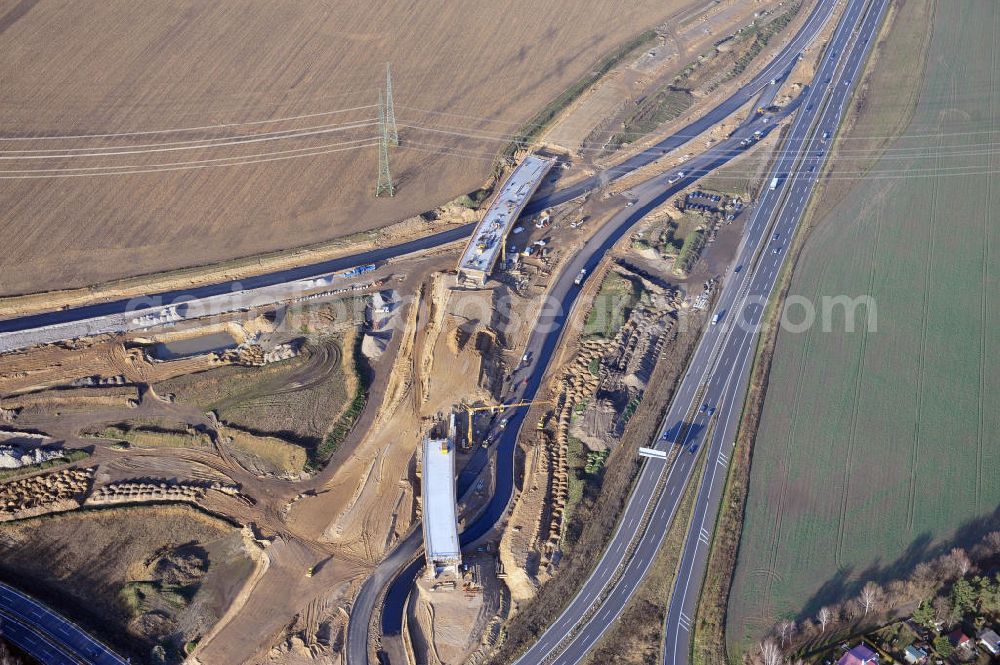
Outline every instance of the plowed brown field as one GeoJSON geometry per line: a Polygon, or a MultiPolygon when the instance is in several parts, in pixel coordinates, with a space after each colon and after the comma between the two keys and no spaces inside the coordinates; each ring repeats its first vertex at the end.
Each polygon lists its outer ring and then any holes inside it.
{"type": "Polygon", "coordinates": [[[136,3],[129,0],[0,0],[0,278],[0,295],[85,285],[108,279],[206,263],[326,240],[381,226],[438,205],[481,184],[490,172],[492,158],[508,135],[588,70],[605,52],[695,1],[687,0],[612,2],[606,0],[542,3],[521,0],[489,4],[469,0],[371,1],[179,0],[167,3],[136,3]],[[374,199],[376,102],[387,61],[392,63],[397,120],[404,145],[391,153],[398,193],[394,199],[374,199]]]}

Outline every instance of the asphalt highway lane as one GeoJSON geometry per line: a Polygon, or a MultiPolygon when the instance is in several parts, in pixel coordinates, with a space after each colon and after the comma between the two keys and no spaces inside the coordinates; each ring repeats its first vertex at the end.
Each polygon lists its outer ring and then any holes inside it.
{"type": "MultiPolygon", "coordinates": [[[[0,319],[0,334],[27,331],[43,327],[109,317],[131,312],[153,311],[172,303],[228,294],[239,290],[271,287],[344,270],[361,265],[376,264],[408,254],[432,249],[469,237],[476,225],[466,224],[411,241],[314,264],[231,281],[147,295],[139,298],[117,300],[8,319],[0,319]]],[[[793,65],[802,49],[813,39],[832,12],[835,3],[823,1],[818,3],[800,30],[769,64],[746,85],[707,114],[658,144],[614,167],[566,188],[535,197],[523,213],[532,214],[541,210],[573,199],[654,161],[671,150],[679,147],[735,112],[773,80],[783,78],[793,65]]]]}
{"type": "Polygon", "coordinates": [[[874,0],[847,50],[850,54],[843,63],[839,75],[833,77],[828,87],[831,94],[810,138],[803,146],[802,160],[788,187],[788,192],[773,229],[771,252],[764,253],[748,291],[748,300],[754,304],[737,313],[738,319],[731,323],[730,337],[720,360],[717,376],[725,377],[712,385],[704,398],[710,403],[718,403],[719,415],[707,453],[707,462],[665,621],[663,659],[664,665],[679,665],[688,662],[691,649],[691,630],[706,569],[712,535],[720,507],[727,469],[733,449],[748,384],[751,363],[757,344],[760,318],[786,258],[783,238],[792,238],[803,215],[825,152],[822,136],[826,132],[833,136],[842,119],[843,111],[870,50],[888,5],[888,0],[874,0]]]}
{"type": "Polygon", "coordinates": [[[680,147],[693,138],[699,136],[737,111],[774,82],[782,81],[795,65],[801,52],[812,41],[829,18],[838,3],[827,0],[820,0],[796,35],[780,51],[771,62],[747,83],[709,112],[648,149],[622,162],[578,183],[544,196],[538,196],[526,207],[525,214],[533,214],[545,208],[569,201],[651,163],[665,154],[680,147]]]}
{"type": "MultiPolygon", "coordinates": [[[[537,361],[516,377],[516,381],[528,381],[503,401],[509,403],[534,399],[548,360],[558,343],[563,326],[579,288],[574,282],[582,269],[591,275],[606,252],[628,228],[662,203],[742,152],[741,142],[759,130],[762,136],[770,132],[781,118],[753,117],[726,140],[684,165],[683,171],[668,172],[631,189],[629,195],[636,202],[602,227],[564,269],[550,292],[550,302],[560,303],[559,307],[542,311],[526,349],[537,361]]],[[[421,542],[418,533],[405,538],[365,583],[355,601],[348,628],[347,657],[351,665],[366,663],[370,620],[379,599],[383,598],[381,629],[384,635],[398,634],[401,629],[404,601],[422,564],[419,557],[421,542]]],[[[632,168],[649,163],[737,110],[773,79],[784,77],[797,60],[801,51],[813,40],[833,11],[834,3],[820,2],[800,30],[774,61],[737,95],[728,99],[716,109],[727,109],[727,114],[717,118],[714,110],[704,121],[704,128],[696,122],[659,144],[657,151],[646,151],[632,168]]],[[[460,536],[463,547],[474,543],[490,531],[507,513],[513,491],[514,453],[517,436],[525,415],[524,410],[514,410],[507,414],[508,423],[496,446],[496,485],[489,506],[460,536]]],[[[482,452],[459,478],[459,494],[468,487],[488,460],[482,452]]],[[[529,204],[529,210],[538,210],[578,196],[558,192],[529,204]],[[555,195],[568,197],[560,200],[555,195]]],[[[644,474],[636,491],[653,492],[656,480],[652,474],[644,474]]],[[[539,648],[556,645],[555,637],[545,633],[539,648]]],[[[596,596],[592,589],[580,599],[591,603],[596,596]]],[[[624,551],[619,545],[614,557],[619,563],[624,551]]],[[[628,519],[628,527],[636,528],[637,519],[628,519]]],[[[783,112],[790,113],[799,105],[793,104],[783,112]]],[[[528,655],[519,662],[535,663],[528,655]]],[[[611,563],[607,551],[601,563],[611,563]]],[[[563,628],[571,625],[565,614],[563,628]]],[[[624,519],[618,529],[627,524],[624,519]]]]}
{"type": "MultiPolygon", "coordinates": [[[[764,137],[787,115],[798,107],[793,103],[778,116],[762,116],[738,129],[733,135],[685,164],[685,176],[679,178],[676,172],[667,172],[631,189],[628,196],[634,205],[624,208],[593,235],[562,271],[547,296],[548,307],[544,307],[535,324],[524,351],[536,359],[531,365],[516,372],[513,378],[513,389],[503,399],[504,404],[534,399],[547,367],[547,363],[564,333],[564,325],[580,291],[575,281],[582,269],[591,275],[604,255],[633,225],[673,196],[743,152],[742,139],[753,137],[756,130],[764,137]]],[[[419,557],[422,545],[420,530],[416,530],[406,537],[366,581],[352,608],[347,640],[349,663],[367,663],[368,625],[382,591],[386,590],[381,625],[383,635],[397,634],[401,628],[403,604],[423,561],[419,557]]],[[[491,451],[479,449],[459,479],[459,495],[468,488],[489,460],[489,455],[496,455],[496,480],[493,495],[486,509],[459,535],[463,548],[473,544],[489,532],[507,514],[514,487],[514,456],[518,434],[526,414],[525,409],[513,409],[497,416],[509,420],[502,432],[495,432],[496,443],[491,451]]]]}
{"type": "MultiPolygon", "coordinates": [[[[679,456],[666,473],[663,490],[656,493],[664,471],[662,460],[646,461],[618,526],[593,573],[561,615],[518,662],[523,665],[552,662],[562,665],[581,662],[625,607],[655,557],[693,473],[695,459],[710,431],[733,433],[731,420],[743,404],[735,389],[744,385],[746,368],[736,375],[728,371],[715,372],[719,365],[747,367],[753,346],[731,334],[737,314],[749,324],[759,317],[764,305],[748,295],[769,293],[784,257],[783,239],[791,236],[814,180],[797,177],[796,165],[802,156],[810,157],[808,137],[815,131],[821,134],[830,118],[817,122],[821,108],[842,110],[844,96],[850,93],[851,86],[824,84],[845,64],[863,62],[859,51],[844,52],[863,15],[867,0],[853,0],[847,7],[815,80],[797,116],[772,174],[779,181],[774,190],[766,189],[748,229],[736,263],[742,270],[729,273],[715,311],[720,314],[720,325],[708,325],[666,418],[659,445],[680,445],[679,456]],[[793,201],[788,227],[769,228],[782,201],[793,201]],[[727,394],[733,397],[728,403],[719,403],[727,394]],[[763,256],[751,271],[756,255],[763,256]],[[643,527],[647,514],[650,527],[643,527]]],[[[690,614],[678,611],[674,626],[690,626],[690,614]]],[[[687,652],[678,652],[678,659],[665,662],[684,663],[687,652]]],[[[704,535],[700,532],[687,542],[698,542],[704,535]]],[[[718,465],[708,464],[706,472],[718,465]]],[[[709,456],[723,451],[714,449],[709,456]]]]}
{"type": "Polygon", "coordinates": [[[20,648],[45,665],[123,665],[127,662],[75,624],[67,620],[43,604],[7,585],[0,583],[0,624],[4,635],[20,648]]]}
{"type": "MultiPolygon", "coordinates": [[[[542,314],[539,329],[528,344],[537,360],[526,383],[510,399],[531,399],[537,390],[547,359],[559,340],[562,326],[576,298],[575,276],[585,267],[589,275],[616,240],[647,212],[740,152],[737,141],[759,126],[756,121],[743,126],[736,135],[685,165],[687,175],[669,185],[664,175],[630,190],[638,203],[600,230],[567,268],[552,291],[562,305],[542,314]]],[[[835,2],[819,2],[800,30],[767,67],[740,90],[702,118],[652,148],[589,180],[538,198],[529,207],[529,212],[570,200],[653,161],[729,116],[769,85],[771,80],[785,77],[801,51],[813,39],[832,12],[835,2]]],[[[194,299],[230,293],[236,288],[249,289],[278,285],[425,250],[460,240],[470,234],[474,225],[463,225],[418,240],[320,263],[231,282],[227,282],[148,296],[146,309],[157,308],[181,298],[194,299]]],[[[16,619],[9,621],[13,629],[52,635],[49,628],[60,634],[56,641],[68,640],[69,648],[86,661],[101,665],[124,662],[73,624],[9,588],[0,588],[0,600],[16,619]]],[[[367,622],[355,621],[355,615],[368,619],[386,582],[399,577],[399,570],[419,554],[420,540],[419,531],[404,540],[366,584],[352,609],[348,638],[348,657],[352,663],[367,662],[367,622]]],[[[510,413],[508,426],[497,447],[497,491],[486,511],[462,533],[462,544],[473,543],[489,531],[507,512],[513,485],[513,452],[524,411],[510,413]]],[[[0,321],[0,333],[26,331],[46,326],[142,310],[133,300],[121,300],[0,321]]]]}

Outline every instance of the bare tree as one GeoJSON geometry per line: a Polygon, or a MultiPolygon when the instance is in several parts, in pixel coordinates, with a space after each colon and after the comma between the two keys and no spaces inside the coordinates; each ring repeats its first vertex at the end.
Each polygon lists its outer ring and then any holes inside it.
{"type": "Polygon", "coordinates": [[[963,578],[968,575],[972,567],[972,563],[965,550],[959,548],[955,548],[951,551],[951,555],[955,562],[956,569],[958,574],[957,578],[963,578]]]}
{"type": "Polygon", "coordinates": [[[963,577],[968,573],[971,568],[971,562],[965,550],[958,548],[953,548],[949,553],[938,558],[935,563],[938,575],[937,583],[949,581],[963,577]]]}
{"type": "Polygon", "coordinates": [[[759,652],[764,665],[781,665],[782,659],[782,655],[778,646],[774,641],[767,639],[760,643],[759,648],[759,652]]]}
{"type": "Polygon", "coordinates": [[[780,645],[783,647],[787,645],[796,630],[796,623],[790,619],[779,623],[777,627],[777,631],[780,641],[780,645]]]}
{"type": "Polygon", "coordinates": [[[930,563],[924,562],[917,565],[914,569],[909,579],[911,595],[917,598],[929,596],[939,586],[939,577],[934,567],[932,567],[930,563]]]}
{"type": "Polygon", "coordinates": [[[847,620],[856,620],[863,616],[863,607],[858,599],[850,599],[841,604],[839,618],[847,620]]]}
{"type": "Polygon", "coordinates": [[[858,600],[865,616],[873,609],[882,600],[884,593],[880,585],[872,581],[870,581],[865,584],[860,593],[858,600]]]}
{"type": "Polygon", "coordinates": [[[954,608],[949,598],[942,596],[936,596],[932,602],[932,606],[934,611],[935,620],[946,624],[950,623],[954,608]]]}
{"type": "Polygon", "coordinates": [[[825,632],[825,629],[832,619],[832,612],[830,608],[825,606],[818,611],[817,616],[817,621],[819,622],[821,629],[821,633],[825,632]]]}
{"type": "Polygon", "coordinates": [[[989,533],[982,539],[982,543],[986,548],[990,556],[1000,554],[1000,531],[994,531],[989,533]]]}
{"type": "Polygon", "coordinates": [[[890,610],[909,601],[914,600],[910,592],[910,586],[908,582],[904,580],[893,580],[888,584],[886,595],[886,604],[890,610]]]}
{"type": "Polygon", "coordinates": [[[799,634],[803,640],[808,640],[814,638],[817,632],[817,626],[815,621],[811,618],[807,617],[800,622],[799,629],[799,634]]]}

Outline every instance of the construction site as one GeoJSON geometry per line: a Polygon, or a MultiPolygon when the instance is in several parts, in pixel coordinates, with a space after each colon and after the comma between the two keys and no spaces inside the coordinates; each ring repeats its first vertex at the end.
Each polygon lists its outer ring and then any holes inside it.
{"type": "MultiPolygon", "coordinates": [[[[226,615],[189,655],[202,663],[235,662],[267,651],[277,663],[341,654],[350,598],[368,572],[421,520],[427,565],[406,605],[408,650],[437,652],[437,662],[464,662],[475,653],[486,655],[507,616],[558,568],[573,484],[597,476],[641,401],[656,363],[669,352],[679,318],[698,312],[682,287],[635,267],[644,258],[629,240],[588,290],[593,302],[582,318],[577,351],[552,365],[552,381],[543,399],[509,403],[500,399],[517,370],[537,360],[520,353],[531,327],[508,322],[531,320],[541,303],[536,294],[545,293],[548,277],[587,234],[577,223],[586,213],[571,208],[546,212],[544,226],[527,219],[524,243],[537,236],[556,237],[546,257],[525,257],[489,289],[461,287],[451,252],[412,271],[378,269],[346,299],[312,303],[182,331],[161,324],[125,337],[108,336],[4,355],[0,377],[4,435],[14,476],[0,487],[5,497],[0,520],[20,520],[56,513],[88,519],[92,506],[183,504],[246,526],[246,560],[259,562],[226,615]],[[489,453],[513,412],[531,413],[522,435],[526,491],[516,504],[507,529],[465,553],[458,545],[458,530],[482,509],[491,489],[482,476],[456,501],[456,482],[480,453],[489,453]],[[278,587],[299,589],[276,604],[266,600],[278,587]],[[244,639],[252,625],[257,644],[244,639]]],[[[123,651],[141,656],[134,643],[103,631],[94,615],[78,617],[123,651]]],[[[189,640],[177,640],[166,651],[182,655],[189,640]]],[[[130,583],[109,571],[111,587],[130,583]]]]}

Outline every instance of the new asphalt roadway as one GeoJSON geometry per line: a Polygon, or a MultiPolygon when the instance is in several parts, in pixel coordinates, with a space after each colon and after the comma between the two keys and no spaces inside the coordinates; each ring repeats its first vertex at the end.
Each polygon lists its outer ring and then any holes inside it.
{"type": "Polygon", "coordinates": [[[710,111],[657,144],[638,154],[585,180],[535,200],[526,207],[525,214],[532,214],[548,207],[571,200],[648,164],[665,154],[680,147],[693,138],[705,132],[735,113],[773,82],[780,82],[791,70],[804,48],[810,44],[832,13],[838,3],[827,0],[818,2],[804,24],[795,35],[765,67],[747,83],[710,111]]]}
{"type": "MultiPolygon", "coordinates": [[[[366,264],[376,264],[394,258],[443,246],[471,235],[475,225],[466,224],[411,241],[314,264],[236,280],[178,290],[7,319],[0,320],[0,352],[40,343],[47,343],[89,334],[124,331],[132,328],[130,320],[139,313],[148,313],[173,303],[192,301],[230,294],[236,291],[276,287],[366,264]],[[31,335],[32,331],[45,331],[37,340],[31,335]]],[[[819,2],[798,32],[768,65],[735,93],[710,111],[663,141],[613,167],[565,188],[538,196],[528,205],[525,215],[574,199],[654,161],[684,144],[734,113],[774,80],[781,80],[795,63],[801,50],[813,39],[832,12],[836,2],[819,2]]]]}
{"type": "Polygon", "coordinates": [[[44,665],[126,665],[127,662],[75,624],[67,620],[43,604],[7,585],[0,583],[0,629],[4,637],[44,665]]]}
{"type": "MultiPolygon", "coordinates": [[[[517,371],[512,380],[513,390],[504,397],[507,403],[530,400],[534,397],[546,368],[544,360],[551,356],[563,333],[563,326],[579,291],[575,281],[579,274],[591,275],[606,252],[641,218],[673,196],[742,152],[742,140],[753,137],[756,130],[766,135],[781,119],[764,115],[752,118],[727,139],[685,164],[683,170],[665,173],[631,189],[626,194],[635,203],[600,228],[563,270],[548,295],[547,303],[554,306],[543,309],[524,352],[541,361],[517,371]]],[[[352,608],[347,641],[348,662],[352,665],[368,663],[369,625],[375,606],[385,590],[381,627],[383,635],[399,634],[405,599],[422,564],[419,556],[421,543],[418,531],[405,538],[364,584],[352,608]]],[[[514,480],[514,453],[517,438],[524,416],[524,410],[513,410],[504,415],[509,420],[496,445],[496,484],[488,507],[460,534],[463,548],[474,543],[492,530],[508,511],[514,480]]],[[[830,3],[821,3],[825,8],[817,8],[782,54],[790,59],[774,70],[784,76],[799,54],[820,29],[832,10],[830,3]]],[[[480,452],[459,478],[459,495],[463,494],[485,465],[486,457],[480,452]]],[[[584,616],[594,596],[580,596],[579,616],[584,616]]],[[[760,92],[760,87],[748,87],[743,101],[734,110],[760,92]]],[[[754,78],[755,85],[770,85],[774,74],[754,78]]],[[[796,108],[796,103],[783,111],[787,114],[796,108]]],[[[564,615],[563,619],[571,626],[571,615],[564,615]]],[[[671,138],[660,145],[671,146],[671,138]]],[[[540,662],[528,658],[523,663],[540,662]]],[[[803,96],[812,99],[808,89],[803,96]]],[[[715,118],[706,127],[722,119],[715,118]]]]}
{"type": "MultiPolygon", "coordinates": [[[[660,175],[628,191],[629,200],[635,202],[622,211],[597,231],[568,264],[546,296],[546,304],[535,323],[524,352],[539,361],[514,371],[502,403],[514,403],[533,400],[547,367],[546,360],[552,356],[565,330],[564,326],[581,288],[574,282],[581,271],[592,274],[606,252],[638,221],[673,196],[742,152],[741,141],[759,131],[765,136],[796,105],[790,105],[779,116],[761,117],[746,125],[731,137],[686,164],[686,176],[678,178],[675,172],[660,175]]],[[[495,451],[478,448],[458,478],[458,495],[462,496],[477,480],[493,453],[496,464],[494,490],[487,508],[459,535],[464,549],[488,533],[507,514],[514,485],[514,452],[525,412],[522,408],[496,414],[496,419],[507,419],[508,423],[502,431],[490,432],[496,442],[495,451]]],[[[358,644],[367,641],[367,631],[361,636],[363,610],[375,599],[380,582],[391,579],[382,613],[382,632],[386,635],[397,634],[401,629],[404,601],[423,562],[417,557],[423,544],[418,533],[405,539],[367,582],[355,602],[350,627],[356,627],[358,644]],[[409,566],[398,577],[384,572],[408,562],[409,566]]],[[[352,644],[349,630],[349,653],[352,644]]]]}
{"type": "MultiPolygon", "coordinates": [[[[236,289],[253,289],[278,286],[303,279],[438,247],[464,238],[472,232],[472,225],[464,225],[413,241],[321,263],[240,280],[151,295],[141,299],[113,301],[0,321],[0,334],[19,333],[76,322],[86,322],[114,316],[121,322],[123,314],[152,310],[180,300],[194,300],[231,293],[236,289]]],[[[585,267],[590,274],[604,254],[623,233],[650,210],[740,152],[739,139],[750,136],[756,127],[766,134],[775,124],[764,125],[761,118],[755,118],[730,138],[686,165],[686,176],[667,184],[667,176],[657,177],[630,191],[637,204],[600,230],[563,274],[552,293],[562,305],[543,314],[529,344],[537,359],[547,358],[556,345],[563,325],[576,296],[575,276],[585,267]]],[[[655,146],[613,168],[564,189],[536,198],[529,207],[529,213],[568,201],[657,159],[731,115],[776,79],[783,78],[832,13],[835,3],[819,2],[796,35],[763,70],[739,91],[702,117],[655,146]]],[[[36,638],[56,649],[68,649],[84,662],[113,663],[123,662],[69,622],[39,604],[23,598],[5,609],[8,629],[23,635],[26,642],[36,638]],[[77,651],[62,642],[66,630],[82,651],[77,651]],[[55,635],[47,629],[58,624],[55,635]]],[[[367,661],[368,624],[353,620],[356,614],[370,617],[376,600],[389,579],[406,580],[398,571],[419,552],[419,530],[402,542],[372,577],[353,608],[348,640],[350,663],[367,661]]],[[[497,450],[497,490],[488,508],[462,535],[463,544],[471,543],[490,531],[507,510],[513,487],[513,450],[524,412],[513,412],[497,450]]],[[[529,370],[525,383],[516,384],[511,400],[533,397],[545,368],[541,362],[529,370]]],[[[5,588],[4,593],[19,596],[15,590],[5,588]]]]}
{"type": "Polygon", "coordinates": [[[825,151],[821,134],[835,131],[877,24],[882,11],[867,11],[867,0],[850,0],[828,46],[813,85],[805,97],[774,168],[775,187],[766,189],[747,229],[745,239],[716,304],[719,323],[707,327],[665,419],[658,447],[678,446],[678,456],[668,470],[660,460],[646,460],[619,523],[590,577],[562,614],[517,662],[523,665],[580,663],[620,614],[654,560],[696,466],[697,454],[707,454],[705,472],[708,479],[696,503],[693,533],[687,542],[678,582],[682,590],[668,613],[664,662],[677,665],[688,662],[688,637],[714,518],[742,404],[760,318],[785,257],[785,246],[801,217],[825,151]],[[854,35],[864,19],[865,35],[855,40],[854,35]],[[709,439],[713,445],[701,450],[709,439]]]}

